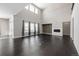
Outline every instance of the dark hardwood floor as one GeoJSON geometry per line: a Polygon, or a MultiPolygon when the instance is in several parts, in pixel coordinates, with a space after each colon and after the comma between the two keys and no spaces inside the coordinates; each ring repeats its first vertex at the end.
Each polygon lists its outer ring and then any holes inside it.
{"type": "Polygon", "coordinates": [[[62,37],[57,36],[45,35],[39,35],[37,36],[33,36],[24,38],[12,39],[1,39],[0,42],[0,55],[3,56],[77,56],[78,55],[72,40],[68,37],[64,37],[66,36],[62,37]]]}

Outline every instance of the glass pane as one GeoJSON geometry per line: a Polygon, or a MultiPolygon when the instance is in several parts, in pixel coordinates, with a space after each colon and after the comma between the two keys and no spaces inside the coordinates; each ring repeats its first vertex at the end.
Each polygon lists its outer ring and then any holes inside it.
{"type": "Polygon", "coordinates": [[[30,11],[34,12],[34,6],[30,5],[30,11]]]}
{"type": "Polygon", "coordinates": [[[36,30],[36,34],[38,34],[38,23],[36,23],[35,26],[36,30]]]}
{"type": "Polygon", "coordinates": [[[30,31],[31,33],[29,34],[34,35],[34,23],[30,23],[30,31]]]}
{"type": "Polygon", "coordinates": [[[38,14],[38,10],[39,9],[35,8],[35,13],[38,14]]]}
{"type": "Polygon", "coordinates": [[[29,32],[29,24],[30,23],[26,22],[24,24],[24,36],[28,36],[29,32]]]}
{"type": "Polygon", "coordinates": [[[28,4],[25,8],[28,10],[29,9],[29,5],[28,4]]]}

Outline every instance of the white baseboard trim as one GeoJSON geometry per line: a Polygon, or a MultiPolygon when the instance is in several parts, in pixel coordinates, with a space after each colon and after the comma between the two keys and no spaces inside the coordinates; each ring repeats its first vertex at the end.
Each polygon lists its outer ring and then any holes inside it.
{"type": "MultiPolygon", "coordinates": [[[[19,38],[26,37],[26,36],[17,36],[13,37],[13,39],[19,38]]],[[[42,34],[41,32],[40,34],[42,34]]],[[[28,37],[29,36],[27,36],[27,37],[28,37]]]]}
{"type": "Polygon", "coordinates": [[[79,57],[79,51],[78,51],[74,41],[73,42],[75,47],[78,54],[79,57]]]}
{"type": "Polygon", "coordinates": [[[14,39],[18,38],[27,37],[25,36],[17,36],[12,38],[14,38],[14,39]]]}
{"type": "MultiPolygon", "coordinates": [[[[26,36],[17,36],[13,37],[13,39],[19,38],[26,37],[26,36]]],[[[42,34],[53,35],[52,33],[39,33],[42,34]]],[[[54,36],[58,36],[60,35],[56,35],[54,36]]],[[[27,36],[27,37],[28,37],[29,36],[27,36]]]]}

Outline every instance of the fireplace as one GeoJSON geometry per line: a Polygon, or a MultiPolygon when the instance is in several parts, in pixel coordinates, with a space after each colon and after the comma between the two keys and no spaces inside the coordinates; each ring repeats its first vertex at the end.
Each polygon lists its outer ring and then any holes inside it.
{"type": "Polygon", "coordinates": [[[60,29],[54,29],[54,32],[60,32],[60,29]]]}

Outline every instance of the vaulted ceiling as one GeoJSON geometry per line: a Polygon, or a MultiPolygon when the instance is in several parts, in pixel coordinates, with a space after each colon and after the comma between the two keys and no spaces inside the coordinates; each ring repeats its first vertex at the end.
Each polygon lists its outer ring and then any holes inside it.
{"type": "MultiPolygon", "coordinates": [[[[17,13],[22,9],[26,7],[25,6],[29,3],[0,3],[0,15],[5,14],[12,14],[13,15],[17,13]]],[[[65,7],[70,7],[70,9],[72,4],[70,3],[32,3],[34,4],[41,9],[44,9],[50,6],[52,6],[53,9],[63,7],[67,6],[65,7]]]]}
{"type": "Polygon", "coordinates": [[[72,3],[34,3],[36,6],[42,9],[43,9],[47,8],[51,6],[53,9],[57,8],[66,7],[70,7],[71,8],[72,7],[72,3]]]}
{"type": "Polygon", "coordinates": [[[25,7],[27,4],[28,3],[0,3],[0,14],[10,14],[14,15],[15,14],[25,7]]]}

